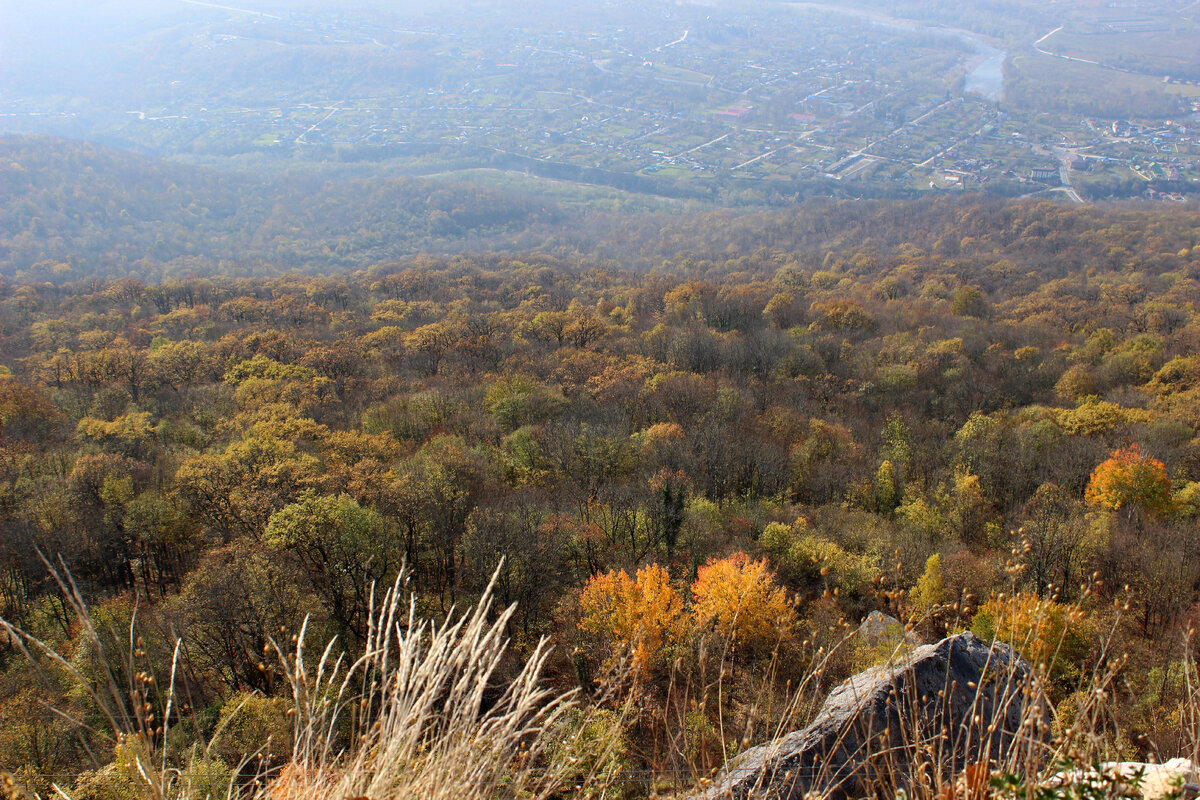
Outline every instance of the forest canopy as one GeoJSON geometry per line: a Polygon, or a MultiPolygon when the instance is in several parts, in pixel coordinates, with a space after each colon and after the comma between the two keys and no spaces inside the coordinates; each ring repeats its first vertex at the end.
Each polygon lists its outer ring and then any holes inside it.
{"type": "Polygon", "coordinates": [[[83,142],[34,136],[0,138],[0,275],[45,280],[136,275],[151,281],[173,273],[259,274],[295,270],[330,272],[429,249],[437,249],[558,219],[562,213],[555,207],[529,195],[477,186],[399,177],[366,177],[332,180],[319,174],[278,174],[223,171],[178,164],[83,142]]]}
{"type": "MultiPolygon", "coordinates": [[[[271,641],[309,621],[309,633],[355,653],[370,634],[371,586],[390,586],[404,565],[421,612],[436,617],[479,597],[494,575],[497,601],[518,604],[504,624],[520,652],[552,637],[551,679],[585,690],[624,653],[640,678],[640,712],[624,722],[620,762],[650,773],[708,775],[724,749],[717,722],[761,741],[800,668],[873,609],[899,615],[926,638],[965,628],[1025,637],[1031,659],[1060,652],[1050,690],[1068,709],[1104,655],[1099,630],[1127,654],[1116,712],[1130,751],[1149,755],[1175,742],[1170,715],[1187,700],[1180,673],[1194,646],[1182,636],[1200,612],[1200,558],[1193,543],[1200,506],[1200,217],[1187,208],[1162,213],[972,199],[813,205],[778,212],[600,220],[592,230],[559,235],[545,252],[410,257],[335,275],[0,282],[0,616],[62,647],[87,676],[125,668],[91,654],[42,555],[67,571],[104,625],[128,631],[136,609],[146,656],[170,665],[175,639],[198,738],[236,717],[240,739],[219,739],[226,770],[281,729],[287,675],[262,656],[271,641]],[[684,688],[702,686],[723,652],[736,667],[722,699],[672,715],[684,688]]],[[[73,773],[98,786],[119,768],[91,762],[88,750],[119,760],[87,702],[57,671],[47,681],[6,642],[0,660],[0,767],[45,790],[53,776],[73,773]],[[33,700],[67,707],[94,727],[74,738],[63,719],[33,700]]],[[[873,662],[865,649],[827,663],[829,683],[873,662]]],[[[182,760],[193,740],[182,734],[168,749],[182,760]]]]}
{"type": "Polygon", "coordinates": [[[874,269],[875,248],[896,253],[906,245],[919,247],[953,265],[989,266],[994,284],[1023,276],[1003,273],[1006,263],[1037,269],[1042,278],[1070,269],[1109,267],[1124,254],[1156,259],[1192,246],[1197,236],[1197,215],[1189,206],[1110,206],[1104,210],[1015,202],[984,194],[947,194],[915,200],[863,200],[843,187],[838,197],[809,198],[800,184],[756,184],[738,204],[745,208],[716,210],[704,200],[679,201],[629,193],[598,195],[584,185],[539,183],[521,190],[355,171],[280,172],[216,170],[149,158],[97,145],[47,137],[0,138],[0,277],[27,283],[134,277],[149,284],[211,276],[275,276],[296,272],[330,275],[372,268],[428,252],[496,252],[514,258],[532,251],[568,262],[615,264],[641,272],[684,260],[728,262],[731,251],[744,259],[760,248],[786,253],[813,269],[825,258],[856,259],[855,270],[874,269]]]}

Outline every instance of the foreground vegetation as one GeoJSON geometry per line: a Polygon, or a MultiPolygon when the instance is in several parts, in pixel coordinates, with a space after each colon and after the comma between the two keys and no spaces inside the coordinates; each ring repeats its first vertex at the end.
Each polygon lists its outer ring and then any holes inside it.
{"type": "MultiPolygon", "coordinates": [[[[435,741],[478,782],[446,793],[637,796],[695,786],[739,750],[805,721],[832,684],[893,652],[894,642],[870,647],[846,635],[873,608],[901,616],[926,640],[963,628],[1014,642],[1043,669],[1063,755],[1190,755],[1196,738],[1192,639],[1200,566],[1194,545],[1200,498],[1199,218],[1184,209],[1168,216],[976,200],[969,204],[870,204],[743,217],[716,215],[595,232],[623,257],[562,237],[554,255],[421,257],[333,277],[191,278],[0,285],[0,615],[14,626],[0,642],[0,767],[45,796],[56,782],[73,798],[129,797],[129,782],[197,796],[272,780],[272,790],[378,797],[435,785],[435,741]],[[467,727],[443,729],[451,739],[385,738],[425,713],[390,684],[395,675],[460,675],[453,644],[471,640],[489,668],[465,673],[467,727]],[[489,730],[500,749],[481,761],[474,732],[489,730]],[[371,784],[386,751],[392,772],[371,784]],[[494,576],[493,603],[477,606],[494,576]]],[[[430,677],[424,701],[441,702],[445,685],[430,677]]]]}

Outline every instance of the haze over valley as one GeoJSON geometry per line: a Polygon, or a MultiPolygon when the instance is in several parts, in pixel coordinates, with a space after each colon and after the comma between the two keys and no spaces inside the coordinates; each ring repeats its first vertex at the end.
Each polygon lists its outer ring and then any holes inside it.
{"type": "Polygon", "coordinates": [[[1071,200],[1189,193],[1200,174],[1200,65],[1194,44],[1200,32],[1195,4],[1162,0],[1112,7],[1081,3],[787,3],[470,3],[446,7],[207,3],[177,0],[169,3],[7,4],[0,104],[1,129],[88,139],[159,156],[205,163],[339,164],[369,162],[381,169],[473,179],[472,171],[486,168],[730,205],[753,205],[812,195],[902,196],[921,191],[984,190],[1012,196],[1057,192],[1071,200]]]}

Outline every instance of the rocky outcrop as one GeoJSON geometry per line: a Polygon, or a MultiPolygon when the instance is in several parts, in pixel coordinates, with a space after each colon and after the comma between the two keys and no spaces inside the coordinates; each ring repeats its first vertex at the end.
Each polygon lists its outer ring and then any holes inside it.
{"type": "Polygon", "coordinates": [[[703,797],[763,800],[799,800],[813,793],[834,800],[878,796],[895,797],[896,790],[910,787],[917,781],[946,782],[970,764],[983,762],[998,767],[1028,766],[1043,759],[1050,732],[1050,704],[1034,685],[1030,666],[1005,644],[987,644],[971,633],[963,633],[916,649],[900,663],[873,668],[851,678],[831,693],[809,727],[743,753],[729,764],[723,778],[703,797]]]}
{"type": "Polygon", "coordinates": [[[868,646],[878,646],[888,644],[894,644],[898,645],[902,642],[906,644],[915,646],[922,643],[912,631],[906,630],[904,626],[898,619],[874,609],[867,616],[860,625],[856,632],[857,639],[868,646]]]}

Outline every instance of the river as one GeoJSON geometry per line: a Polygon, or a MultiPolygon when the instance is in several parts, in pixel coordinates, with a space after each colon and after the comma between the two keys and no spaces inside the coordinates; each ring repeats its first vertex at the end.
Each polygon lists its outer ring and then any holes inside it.
{"type": "Polygon", "coordinates": [[[1004,84],[1003,66],[1007,58],[1007,51],[997,48],[981,35],[962,29],[931,25],[922,22],[894,17],[877,12],[818,2],[797,1],[785,3],[795,8],[813,10],[856,17],[885,27],[912,32],[920,32],[954,37],[968,44],[977,54],[979,60],[967,74],[964,86],[965,91],[978,94],[994,102],[1002,100],[1004,84]]]}

